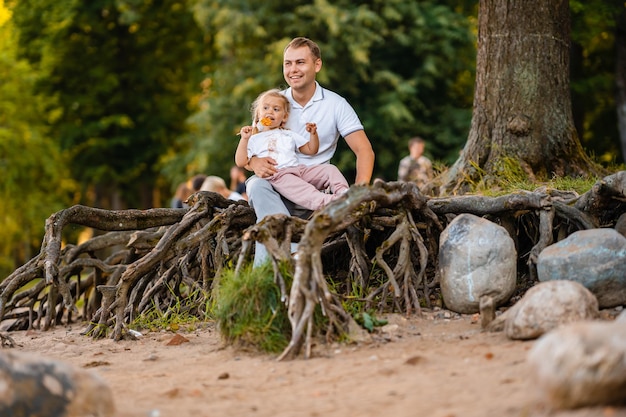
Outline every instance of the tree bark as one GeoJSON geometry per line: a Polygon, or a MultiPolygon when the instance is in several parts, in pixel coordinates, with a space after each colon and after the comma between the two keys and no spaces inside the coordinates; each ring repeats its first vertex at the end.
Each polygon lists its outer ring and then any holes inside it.
{"type": "Polygon", "coordinates": [[[481,0],[479,4],[477,66],[472,121],[467,143],[456,163],[439,178],[440,193],[458,193],[469,189],[469,185],[482,181],[489,185],[497,183],[496,179],[511,169],[521,173],[531,180],[548,179],[553,176],[581,176],[602,172],[584,152],[574,127],[569,87],[569,62],[570,34],[569,5],[567,0],[517,0],[504,2],[497,0],[481,0]]]}

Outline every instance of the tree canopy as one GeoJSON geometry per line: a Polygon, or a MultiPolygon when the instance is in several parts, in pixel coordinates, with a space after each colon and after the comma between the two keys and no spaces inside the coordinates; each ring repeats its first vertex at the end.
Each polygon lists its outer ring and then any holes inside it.
{"type": "MultiPolygon", "coordinates": [[[[201,76],[197,56],[202,35],[195,24],[189,5],[185,1],[167,0],[162,2],[122,1],[107,0],[94,2],[37,0],[19,0],[14,6],[14,22],[19,28],[19,51],[40,73],[34,92],[52,99],[45,108],[45,120],[49,124],[51,140],[58,141],[62,149],[70,153],[72,174],[85,189],[92,186],[109,191],[103,196],[118,192],[129,207],[152,205],[151,194],[159,175],[157,163],[160,157],[169,147],[172,139],[183,132],[185,119],[189,115],[190,98],[201,76]]],[[[103,201],[92,201],[99,206],[103,201]]]]}
{"type": "Polygon", "coordinates": [[[25,60],[18,59],[16,55],[15,30],[10,19],[10,11],[4,7],[4,2],[0,0],[0,77],[3,81],[0,85],[0,155],[0,171],[2,175],[0,186],[0,210],[4,219],[0,233],[0,276],[4,277],[32,255],[31,249],[40,245],[43,234],[43,226],[42,219],[48,218],[50,211],[58,210],[72,203],[71,197],[75,185],[68,173],[68,159],[53,141],[48,140],[48,131],[38,114],[46,103],[45,98],[39,98],[30,93],[38,74],[25,60]]]}
{"type": "MultiPolygon", "coordinates": [[[[434,144],[428,150],[436,159],[453,162],[462,146],[469,125],[472,72],[474,55],[473,37],[468,19],[448,6],[430,2],[387,1],[349,2],[262,1],[256,0],[235,2],[225,1],[199,1],[196,10],[198,20],[207,37],[205,93],[201,111],[191,118],[195,133],[182,139],[190,152],[177,156],[179,170],[193,160],[197,169],[225,173],[232,163],[239,127],[250,120],[248,109],[255,97],[265,89],[286,86],[282,74],[282,51],[292,37],[305,36],[315,40],[321,47],[324,66],[317,78],[322,85],[345,96],[359,114],[377,154],[376,174],[389,180],[396,179],[398,155],[407,152],[407,139],[419,133],[434,144]]],[[[334,161],[349,179],[354,168],[354,159],[345,145],[339,151],[334,161]]]]}

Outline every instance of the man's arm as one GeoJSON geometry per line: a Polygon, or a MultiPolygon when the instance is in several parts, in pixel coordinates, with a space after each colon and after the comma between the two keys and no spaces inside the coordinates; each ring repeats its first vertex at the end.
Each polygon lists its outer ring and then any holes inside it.
{"type": "Polygon", "coordinates": [[[356,154],[356,175],[355,184],[369,184],[373,171],[375,155],[370,142],[364,130],[358,130],[346,136],[345,139],[349,147],[356,154]]]}

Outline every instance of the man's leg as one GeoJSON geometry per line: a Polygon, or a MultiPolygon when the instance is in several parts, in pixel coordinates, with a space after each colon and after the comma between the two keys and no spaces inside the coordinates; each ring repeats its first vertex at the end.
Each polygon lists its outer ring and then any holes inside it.
{"type": "MultiPolygon", "coordinates": [[[[254,209],[257,219],[257,223],[261,221],[266,215],[281,214],[291,215],[279,193],[276,192],[268,181],[254,175],[246,181],[246,189],[250,206],[254,209]]],[[[255,254],[253,266],[260,266],[269,259],[268,254],[264,245],[256,241],[255,248],[255,254]]],[[[298,244],[292,243],[291,248],[294,253],[298,244]]]]}

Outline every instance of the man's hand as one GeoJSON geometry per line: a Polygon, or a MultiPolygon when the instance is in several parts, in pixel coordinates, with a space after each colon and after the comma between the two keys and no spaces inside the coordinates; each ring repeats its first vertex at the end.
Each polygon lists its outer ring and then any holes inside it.
{"type": "Polygon", "coordinates": [[[249,170],[253,171],[257,176],[261,178],[265,178],[269,177],[277,172],[276,166],[277,164],[273,158],[269,157],[258,157],[254,156],[249,159],[248,166],[249,170]]]}

